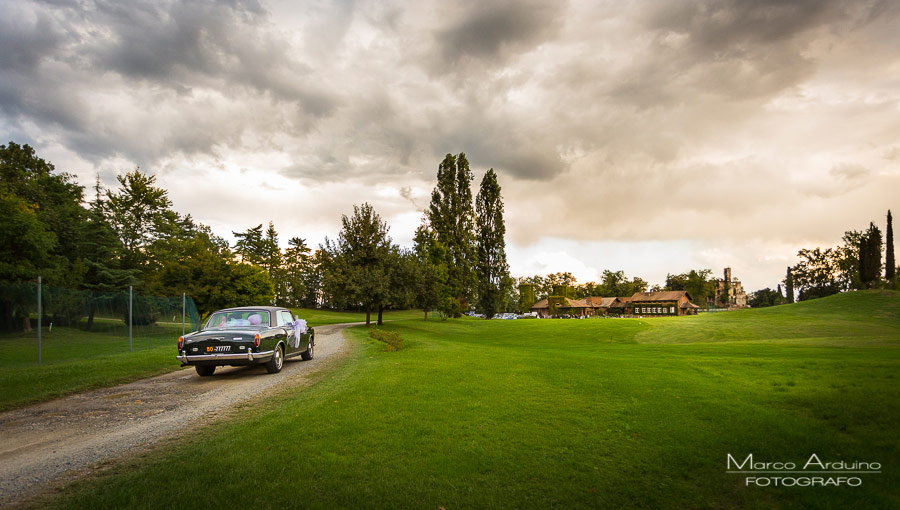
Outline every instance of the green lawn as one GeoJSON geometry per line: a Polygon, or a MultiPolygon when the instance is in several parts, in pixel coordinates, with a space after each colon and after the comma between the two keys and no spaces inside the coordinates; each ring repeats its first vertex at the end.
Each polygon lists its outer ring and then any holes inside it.
{"type": "Polygon", "coordinates": [[[241,419],[191,434],[175,445],[101,479],[88,480],[66,490],[55,504],[60,507],[186,507],[303,506],[317,508],[590,508],[900,508],[900,393],[897,376],[900,365],[900,293],[867,292],[772,309],[675,319],[622,319],[494,321],[396,321],[385,326],[404,335],[404,349],[388,353],[359,327],[349,332],[357,347],[342,368],[312,387],[294,391],[241,419]],[[881,462],[884,473],[864,476],[860,488],[746,488],[740,475],[725,473],[728,453],[741,458],[752,452],[757,461],[805,461],[813,452],[824,460],[881,462]]]}
{"type": "Polygon", "coordinates": [[[37,333],[9,333],[0,335],[0,409],[4,410],[89,389],[115,385],[156,375],[180,368],[180,364],[174,359],[176,338],[181,334],[181,325],[169,324],[134,327],[131,353],[126,329],[119,318],[115,327],[106,327],[98,322],[96,330],[89,332],[73,327],[43,328],[41,344],[42,364],[37,364],[37,333]]]}

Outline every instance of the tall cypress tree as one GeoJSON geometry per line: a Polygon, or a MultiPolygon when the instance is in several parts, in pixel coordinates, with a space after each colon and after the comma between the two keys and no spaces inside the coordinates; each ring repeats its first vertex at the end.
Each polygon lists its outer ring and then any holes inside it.
{"type": "MultiPolygon", "coordinates": [[[[450,296],[456,299],[460,307],[464,307],[471,297],[474,283],[474,266],[475,260],[474,239],[474,210],[472,201],[471,184],[473,177],[464,153],[454,156],[448,153],[439,166],[436,186],[432,193],[432,199],[426,214],[430,226],[438,240],[446,249],[447,284],[450,296]]],[[[455,314],[460,314],[458,309],[455,314]]]]}
{"type": "Polygon", "coordinates": [[[511,281],[505,253],[505,226],[503,218],[503,206],[500,188],[494,170],[490,169],[482,180],[476,200],[477,292],[479,307],[486,317],[490,318],[505,307],[511,281]]]}
{"type": "Polygon", "coordinates": [[[794,290],[793,277],[791,271],[791,266],[787,266],[787,272],[785,281],[785,285],[786,299],[787,303],[794,303],[794,290]]]}
{"type": "Polygon", "coordinates": [[[887,215],[886,237],[885,241],[886,245],[885,276],[887,282],[892,283],[896,276],[896,264],[894,252],[892,221],[891,211],[889,209],[887,215]]]}
{"type": "Polygon", "coordinates": [[[882,239],[880,229],[870,222],[870,228],[860,237],[859,264],[859,269],[860,279],[864,288],[871,288],[875,287],[879,279],[881,272],[881,259],[882,239]]]}

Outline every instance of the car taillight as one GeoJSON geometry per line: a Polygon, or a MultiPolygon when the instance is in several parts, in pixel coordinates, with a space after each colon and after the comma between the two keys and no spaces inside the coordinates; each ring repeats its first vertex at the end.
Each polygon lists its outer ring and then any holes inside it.
{"type": "Polygon", "coordinates": [[[254,338],[254,345],[255,347],[259,347],[260,343],[260,335],[257,333],[254,338]]]}
{"type": "Polygon", "coordinates": [[[178,338],[178,349],[181,350],[183,346],[184,339],[183,336],[178,338]]]}

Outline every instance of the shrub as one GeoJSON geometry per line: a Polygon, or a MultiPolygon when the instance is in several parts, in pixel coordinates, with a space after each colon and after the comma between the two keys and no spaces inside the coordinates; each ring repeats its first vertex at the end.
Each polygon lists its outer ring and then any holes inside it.
{"type": "Polygon", "coordinates": [[[378,329],[372,329],[369,333],[370,337],[376,340],[386,344],[388,350],[395,351],[401,349],[402,339],[398,331],[389,331],[378,329]]]}

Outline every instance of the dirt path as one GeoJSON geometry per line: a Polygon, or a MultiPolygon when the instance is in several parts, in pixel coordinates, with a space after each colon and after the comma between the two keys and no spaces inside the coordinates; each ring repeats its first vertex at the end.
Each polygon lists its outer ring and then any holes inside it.
{"type": "Polygon", "coordinates": [[[315,359],[304,362],[298,357],[286,360],[281,374],[268,375],[264,367],[219,367],[213,377],[201,377],[191,368],[115,387],[92,391],[0,414],[0,503],[0,507],[11,505],[68,473],[149,446],[164,436],[169,437],[188,428],[193,419],[215,417],[234,405],[266,393],[307,383],[309,374],[347,351],[341,330],[348,325],[317,326],[315,359]]]}

